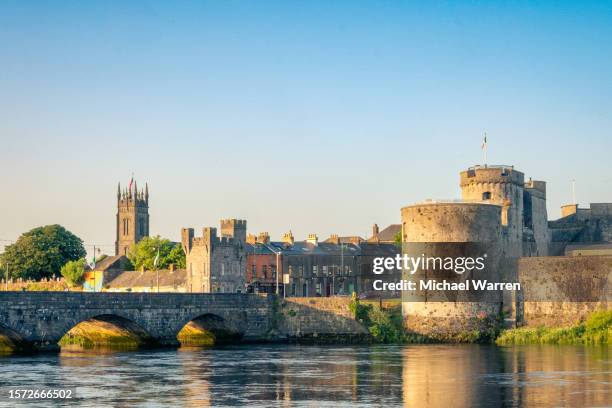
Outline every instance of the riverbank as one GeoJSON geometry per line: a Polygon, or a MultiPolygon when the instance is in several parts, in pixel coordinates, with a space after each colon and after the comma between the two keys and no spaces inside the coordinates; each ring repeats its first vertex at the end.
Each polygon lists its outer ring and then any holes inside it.
{"type": "Polygon", "coordinates": [[[496,340],[496,344],[501,345],[551,344],[574,344],[597,345],[608,345],[612,344],[612,311],[598,311],[593,313],[587,318],[585,322],[568,327],[553,327],[519,328],[504,331],[496,340]]]}

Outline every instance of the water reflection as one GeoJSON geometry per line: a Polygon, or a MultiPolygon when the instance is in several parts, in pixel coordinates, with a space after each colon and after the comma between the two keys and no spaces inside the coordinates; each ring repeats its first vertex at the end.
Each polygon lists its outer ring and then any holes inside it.
{"type": "Polygon", "coordinates": [[[493,346],[441,345],[353,347],[271,345],[259,345],[201,349],[160,350],[103,353],[99,350],[62,352],[58,354],[0,358],[0,388],[28,384],[50,387],[77,387],[81,406],[126,405],[189,406],[196,407],[231,405],[268,406],[365,406],[371,404],[379,406],[431,407],[492,406],[603,406],[612,404],[611,387],[612,365],[608,347],[541,346],[500,348],[493,346]]]}

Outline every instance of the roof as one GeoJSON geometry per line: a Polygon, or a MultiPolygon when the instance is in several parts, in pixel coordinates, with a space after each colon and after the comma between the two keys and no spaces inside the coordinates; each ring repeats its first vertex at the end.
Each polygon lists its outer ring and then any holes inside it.
{"type": "Polygon", "coordinates": [[[565,255],[578,255],[582,254],[589,255],[607,255],[612,254],[612,243],[600,243],[598,244],[570,244],[565,247],[565,255]]]}
{"type": "Polygon", "coordinates": [[[385,242],[378,243],[370,242],[368,243],[362,243],[360,246],[362,256],[390,256],[392,257],[400,253],[401,253],[401,247],[394,243],[383,243],[385,242]]]}
{"type": "Polygon", "coordinates": [[[178,269],[173,271],[169,270],[162,270],[156,271],[152,270],[140,271],[126,271],[122,273],[105,285],[105,287],[110,288],[148,287],[157,287],[157,279],[159,275],[159,285],[164,287],[171,286],[182,286],[186,284],[187,272],[185,269],[178,269]]]}
{"type": "Polygon", "coordinates": [[[395,236],[399,233],[401,233],[401,224],[391,224],[382,230],[376,235],[369,238],[368,241],[370,242],[374,242],[378,241],[383,242],[395,242],[395,236]]]}
{"type": "Polygon", "coordinates": [[[338,239],[340,243],[346,244],[353,243],[357,243],[365,241],[362,237],[358,236],[346,236],[336,237],[332,236],[322,242],[329,243],[333,243],[338,239]]]}
{"type": "Polygon", "coordinates": [[[128,262],[128,258],[122,255],[118,255],[114,256],[108,256],[104,258],[100,261],[96,263],[94,270],[99,271],[104,271],[115,268],[118,269],[123,269],[128,262]]]}
{"type": "Polygon", "coordinates": [[[362,242],[358,244],[338,244],[326,242],[320,242],[316,244],[306,241],[296,241],[293,245],[283,242],[273,241],[268,244],[256,244],[248,246],[249,254],[264,255],[271,255],[279,253],[284,256],[314,255],[347,256],[372,255],[375,256],[394,256],[400,252],[400,248],[395,243],[383,242],[362,242]]]}

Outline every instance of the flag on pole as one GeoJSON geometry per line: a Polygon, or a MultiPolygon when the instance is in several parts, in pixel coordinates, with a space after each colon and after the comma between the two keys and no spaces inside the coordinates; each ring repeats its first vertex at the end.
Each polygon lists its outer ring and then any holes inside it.
{"type": "Polygon", "coordinates": [[[129,183],[128,191],[131,193],[132,189],[133,181],[134,183],[134,177],[132,172],[132,176],[131,179],[129,183]]]}
{"type": "Polygon", "coordinates": [[[155,256],[154,263],[154,267],[157,269],[158,264],[160,256],[159,247],[157,250],[156,258],[155,256]]]}
{"type": "Polygon", "coordinates": [[[487,164],[487,135],[485,131],[483,141],[481,147],[481,148],[483,152],[483,163],[486,168],[487,164]]]}

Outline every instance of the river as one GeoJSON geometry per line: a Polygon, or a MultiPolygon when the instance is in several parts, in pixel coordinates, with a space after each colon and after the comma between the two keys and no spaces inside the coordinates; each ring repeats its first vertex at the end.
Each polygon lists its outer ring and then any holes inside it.
{"type": "MultiPolygon", "coordinates": [[[[45,389],[75,387],[77,400],[69,401],[65,405],[94,407],[111,406],[184,406],[191,407],[222,406],[247,406],[252,407],[279,406],[336,407],[380,406],[435,407],[508,406],[542,407],[555,406],[612,406],[612,361],[609,347],[561,346],[535,346],[505,347],[470,345],[340,346],[276,345],[231,346],[208,349],[171,349],[122,352],[91,351],[0,357],[0,406],[19,406],[18,401],[7,399],[9,387],[23,387],[45,389]]],[[[28,406],[59,406],[57,401],[30,401],[28,406]]]]}

